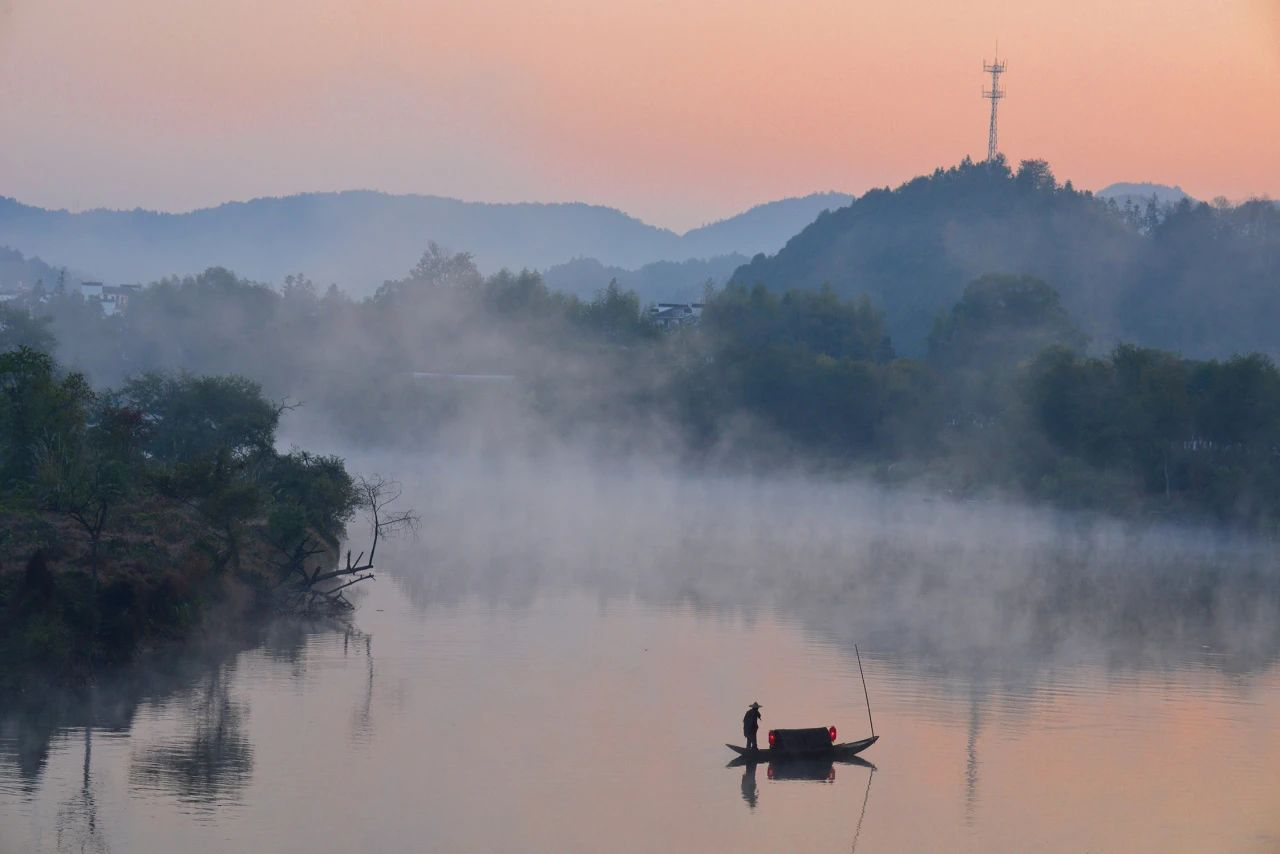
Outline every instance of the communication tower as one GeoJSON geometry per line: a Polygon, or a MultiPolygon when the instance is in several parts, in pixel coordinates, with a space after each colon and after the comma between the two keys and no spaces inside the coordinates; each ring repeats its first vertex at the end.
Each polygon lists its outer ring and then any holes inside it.
{"type": "Polygon", "coordinates": [[[983,88],[983,97],[991,102],[987,161],[995,160],[999,153],[998,146],[997,118],[999,101],[1005,97],[1006,93],[1000,88],[999,77],[1006,69],[1006,64],[998,60],[998,44],[995,59],[991,64],[984,61],[983,68],[984,72],[991,74],[991,85],[990,89],[983,88]]]}

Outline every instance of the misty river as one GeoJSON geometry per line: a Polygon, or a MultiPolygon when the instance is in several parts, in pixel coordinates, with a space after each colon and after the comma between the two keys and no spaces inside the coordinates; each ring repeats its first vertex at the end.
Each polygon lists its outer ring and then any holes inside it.
{"type": "Polygon", "coordinates": [[[77,700],[0,701],[0,851],[540,851],[1208,851],[1280,849],[1280,583],[1271,545],[1210,533],[1075,517],[1011,504],[969,503],[810,477],[722,477],[556,459],[522,463],[413,462],[356,457],[352,468],[396,473],[426,523],[416,539],[393,540],[349,625],[278,620],[257,636],[156,660],[102,681],[77,700]],[[842,742],[871,733],[854,646],[860,646],[878,742],[856,762],[729,766],[748,703],[763,705],[763,727],[837,726],[842,742]]]}

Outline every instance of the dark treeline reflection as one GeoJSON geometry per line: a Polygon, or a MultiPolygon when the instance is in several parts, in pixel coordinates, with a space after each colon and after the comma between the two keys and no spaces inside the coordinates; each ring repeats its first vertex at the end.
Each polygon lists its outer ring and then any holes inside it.
{"type": "Polygon", "coordinates": [[[209,674],[207,682],[191,691],[189,713],[192,729],[189,733],[138,749],[130,759],[130,786],[165,790],[184,800],[209,803],[225,800],[246,786],[253,770],[253,750],[244,731],[245,705],[233,700],[230,693],[228,668],[222,668],[209,674]]]}
{"type": "Polygon", "coordinates": [[[450,606],[474,597],[519,608],[550,592],[579,589],[661,605],[684,604],[708,615],[777,613],[852,650],[853,642],[937,673],[970,674],[974,680],[1025,682],[1052,665],[1086,663],[1122,668],[1181,666],[1192,658],[1235,673],[1269,668],[1280,650],[1280,570],[1270,543],[1208,530],[1122,523],[1098,517],[1054,513],[996,502],[938,500],[916,491],[887,489],[804,477],[692,477],[669,470],[601,470],[562,459],[550,466],[441,463],[406,478],[422,490],[414,500],[430,510],[420,543],[398,542],[391,568],[412,599],[424,607],[450,606]]]}
{"type": "MultiPolygon", "coordinates": [[[[130,744],[129,785],[161,792],[191,803],[215,804],[233,799],[248,785],[254,770],[254,751],[244,726],[252,712],[233,690],[237,659],[246,649],[257,649],[268,658],[298,675],[305,666],[304,651],[309,638],[317,632],[340,631],[350,633],[356,630],[340,624],[280,620],[245,637],[149,656],[130,666],[112,670],[88,684],[75,687],[27,684],[24,691],[0,695],[0,764],[13,770],[20,788],[29,795],[35,792],[47,763],[52,742],[65,734],[84,733],[84,779],[77,802],[67,804],[65,820],[70,832],[86,839],[92,836],[92,750],[95,736],[131,734],[138,712],[145,707],[179,704],[191,729],[153,742],[130,744]]],[[[360,635],[361,650],[368,639],[360,635]]]]}

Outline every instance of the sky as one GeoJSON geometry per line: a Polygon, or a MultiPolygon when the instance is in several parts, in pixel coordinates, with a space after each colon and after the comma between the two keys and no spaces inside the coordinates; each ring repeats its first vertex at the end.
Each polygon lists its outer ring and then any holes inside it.
{"type": "Polygon", "coordinates": [[[985,154],[988,118],[982,64],[998,45],[1008,64],[1000,120],[1001,149],[1010,160],[1045,157],[1059,177],[1093,190],[1117,180],[1177,184],[1199,198],[1280,195],[1280,0],[971,0],[956,2],[833,0],[552,0],[0,0],[0,98],[4,123],[0,159],[0,194],[48,207],[183,210],[258,196],[357,188],[444,195],[480,201],[583,201],[614,206],[658,225],[684,230],[768,200],[825,189],[859,193],[985,154]]]}

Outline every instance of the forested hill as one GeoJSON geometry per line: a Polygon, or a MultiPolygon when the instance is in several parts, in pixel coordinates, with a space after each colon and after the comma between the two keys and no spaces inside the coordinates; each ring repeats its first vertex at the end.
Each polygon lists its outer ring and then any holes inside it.
{"type": "Polygon", "coordinates": [[[968,281],[987,273],[1030,274],[1052,284],[1098,348],[1126,339],[1198,356],[1219,356],[1248,351],[1280,353],[1280,263],[1280,210],[1264,201],[1223,208],[1189,202],[1151,209],[1124,207],[1058,183],[1044,161],[1027,161],[1015,172],[1002,163],[965,163],[890,189],[872,190],[845,208],[825,213],[772,256],[758,256],[735,272],[733,281],[749,284],[761,282],[775,289],[816,288],[827,282],[840,295],[866,294],[885,311],[890,333],[899,352],[920,353],[936,316],[959,297],[968,281]]]}
{"type": "Polygon", "coordinates": [[[354,191],[256,199],[181,214],[98,210],[81,213],[47,210],[0,197],[0,243],[88,271],[109,282],[146,282],[177,274],[195,273],[215,265],[226,265],[257,281],[280,282],[286,275],[302,272],[323,285],[333,282],[356,295],[369,293],[410,266],[429,242],[471,252],[482,269],[542,269],[577,258],[594,258],[605,264],[631,269],[656,261],[680,261],[738,252],[746,256],[776,249],[825,208],[847,203],[851,196],[821,194],[772,202],[682,235],[647,224],[613,208],[581,204],[484,204],[439,197],[354,191]]]}
{"type": "Polygon", "coordinates": [[[0,293],[40,286],[51,289],[57,285],[60,279],[67,285],[74,285],[80,281],[81,277],[73,271],[66,271],[52,266],[38,257],[27,257],[22,253],[8,247],[0,246],[0,293]]]}

